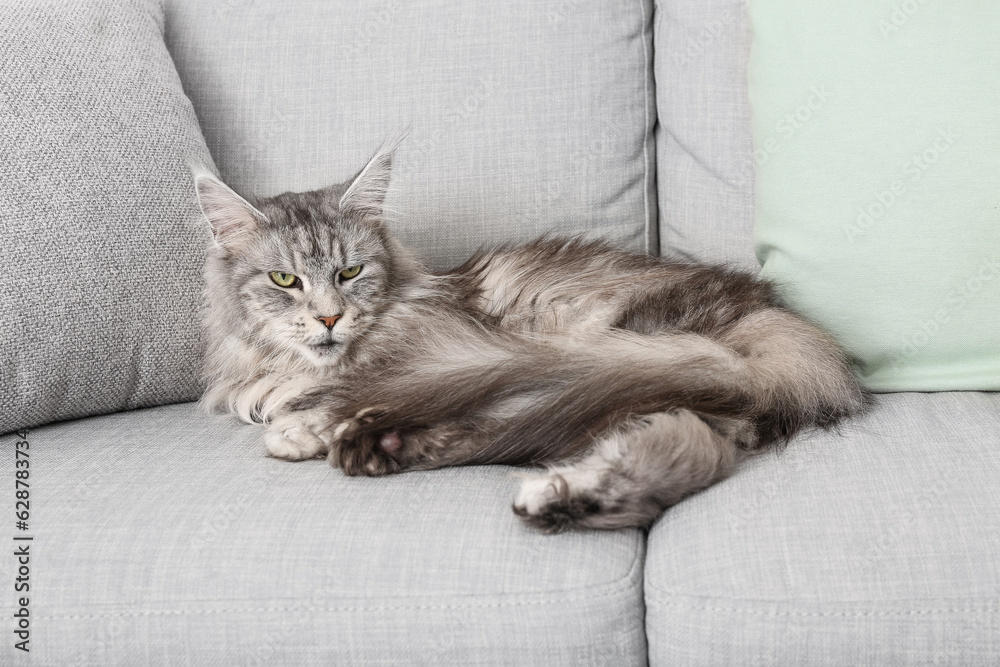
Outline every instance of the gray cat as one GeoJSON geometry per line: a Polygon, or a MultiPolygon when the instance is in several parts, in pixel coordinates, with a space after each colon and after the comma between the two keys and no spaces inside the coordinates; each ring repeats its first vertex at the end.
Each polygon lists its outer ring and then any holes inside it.
{"type": "Polygon", "coordinates": [[[269,455],[294,461],[324,455],[347,475],[377,475],[466,464],[547,465],[547,472],[525,473],[513,510],[529,523],[550,533],[572,527],[609,528],[648,525],[668,506],[724,477],[744,455],[785,441],[805,426],[829,426],[863,408],[867,400],[833,339],[777,304],[771,286],[746,273],[628,253],[600,242],[546,238],[528,244],[480,252],[451,272],[431,274],[385,229],[383,205],[389,183],[394,145],[381,148],[353,180],[321,190],[247,200],[207,173],[196,176],[197,198],[215,236],[206,271],[206,406],[267,426],[263,438],[269,455]]]}

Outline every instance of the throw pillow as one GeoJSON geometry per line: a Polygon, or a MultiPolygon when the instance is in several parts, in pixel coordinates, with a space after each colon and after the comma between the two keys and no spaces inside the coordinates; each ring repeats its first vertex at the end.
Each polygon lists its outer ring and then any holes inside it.
{"type": "Polygon", "coordinates": [[[2,0],[0,8],[0,198],[4,288],[0,294],[0,432],[93,414],[194,399],[201,393],[198,378],[200,340],[198,319],[203,251],[210,237],[199,216],[187,162],[212,164],[194,114],[164,44],[162,8],[157,0],[2,0]]]}
{"type": "Polygon", "coordinates": [[[754,37],[750,69],[750,89],[758,170],[755,245],[766,276],[778,282],[788,303],[833,333],[857,360],[857,369],[866,386],[876,391],[995,390],[1000,388],[1000,128],[996,111],[1000,106],[1000,2],[936,3],[912,0],[751,0],[754,37]]]}

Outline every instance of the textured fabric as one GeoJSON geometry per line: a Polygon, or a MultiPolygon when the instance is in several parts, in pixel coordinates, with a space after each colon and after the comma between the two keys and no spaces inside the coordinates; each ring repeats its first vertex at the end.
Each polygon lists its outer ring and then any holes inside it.
{"type": "Polygon", "coordinates": [[[735,476],[669,511],[650,532],[646,572],[647,626],[651,665],[1000,665],[1000,393],[886,394],[868,416],[842,427],[841,434],[819,432],[794,440],[786,450],[749,460],[735,476]]]}
{"type": "MultiPolygon", "coordinates": [[[[30,431],[31,530],[36,555],[32,561],[32,665],[138,665],[645,665],[642,593],[643,534],[638,530],[544,536],[522,525],[509,508],[518,483],[504,467],[463,468],[374,479],[346,478],[322,460],[290,463],[264,457],[260,430],[223,417],[207,417],[186,403],[47,426],[30,431]]],[[[0,581],[13,582],[14,558],[0,558],[0,581]]],[[[0,479],[13,480],[13,455],[0,457],[0,479]]],[[[11,619],[14,593],[0,596],[0,616],[11,619]]],[[[0,438],[2,452],[13,452],[14,436],[0,438]]]]}
{"type": "Polygon", "coordinates": [[[0,3],[0,231],[3,240],[5,288],[0,296],[0,432],[78,416],[191,399],[197,396],[198,332],[197,317],[202,259],[208,232],[199,221],[186,159],[211,164],[196,120],[162,40],[162,10],[157,3],[99,0],[22,2],[6,0],[0,3]]]}
{"type": "Polygon", "coordinates": [[[463,261],[480,245],[529,239],[548,231],[604,237],[636,250],[656,252],[656,215],[653,131],[655,116],[652,77],[652,10],[651,1],[538,3],[533,0],[432,0],[413,4],[399,0],[308,0],[291,4],[276,0],[234,1],[168,0],[167,40],[223,178],[239,192],[261,195],[320,187],[352,177],[386,136],[408,126],[412,131],[399,150],[387,207],[396,210],[394,230],[437,268],[463,261]]]}
{"type": "Polygon", "coordinates": [[[747,269],[759,269],[752,247],[754,169],[746,71],[750,42],[749,20],[745,0],[657,0],[654,39],[657,114],[659,121],[656,134],[657,174],[661,254],[712,262],[729,262],[747,269]]]}
{"type": "Polygon", "coordinates": [[[996,85],[1000,62],[1000,3],[923,4],[865,0],[753,0],[755,40],[750,85],[757,153],[767,154],[758,171],[756,248],[766,276],[778,282],[788,303],[834,334],[857,360],[862,382],[875,391],[1000,390],[1000,192],[996,180],[1000,169],[1000,85],[996,85]]]}

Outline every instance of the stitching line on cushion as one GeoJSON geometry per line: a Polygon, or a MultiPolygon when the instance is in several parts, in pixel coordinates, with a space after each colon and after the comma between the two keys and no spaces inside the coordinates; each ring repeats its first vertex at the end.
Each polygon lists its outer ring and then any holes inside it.
{"type": "Polygon", "coordinates": [[[232,608],[195,610],[142,610],[134,612],[124,612],[105,614],[38,616],[36,620],[84,620],[146,616],[197,615],[236,613],[257,613],[264,612],[297,613],[377,611],[448,610],[487,609],[513,607],[526,607],[571,602],[599,600],[628,592],[627,589],[607,592],[596,596],[589,595],[565,598],[514,602],[432,605],[312,606],[308,605],[285,607],[232,608]]]}
{"type": "Polygon", "coordinates": [[[313,613],[318,612],[395,611],[414,610],[451,610],[525,607],[599,600],[619,595],[626,595],[637,590],[641,601],[643,580],[642,571],[645,560],[645,538],[640,538],[630,569],[622,579],[601,586],[616,587],[601,594],[585,594],[560,598],[521,601],[481,603],[429,605],[319,606],[304,605],[289,607],[239,608],[193,610],[143,610],[127,613],[39,616],[36,620],[85,620],[147,616],[192,615],[207,615],[211,614],[276,612],[280,613],[299,612],[313,613]],[[618,582],[624,582],[631,585],[624,588],[617,588],[618,582]]]}
{"type": "Polygon", "coordinates": [[[867,611],[809,612],[739,608],[692,604],[679,601],[671,601],[665,602],[653,600],[646,600],[646,604],[651,607],[666,607],[675,606],[700,611],[722,612],[751,614],[773,616],[811,617],[868,617],[891,616],[920,616],[962,613],[985,614],[997,614],[999,610],[995,608],[961,608],[905,610],[867,611]]]}

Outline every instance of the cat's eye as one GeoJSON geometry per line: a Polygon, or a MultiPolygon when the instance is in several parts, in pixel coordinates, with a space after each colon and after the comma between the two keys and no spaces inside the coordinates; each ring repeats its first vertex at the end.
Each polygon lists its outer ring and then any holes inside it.
{"type": "Polygon", "coordinates": [[[341,271],[339,275],[342,280],[347,280],[351,279],[355,277],[360,273],[362,269],[362,265],[358,265],[356,266],[350,267],[341,271]]]}
{"type": "Polygon", "coordinates": [[[288,273],[278,272],[270,272],[269,276],[275,284],[281,287],[287,288],[295,286],[298,281],[297,276],[288,273]]]}

